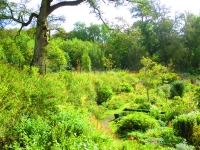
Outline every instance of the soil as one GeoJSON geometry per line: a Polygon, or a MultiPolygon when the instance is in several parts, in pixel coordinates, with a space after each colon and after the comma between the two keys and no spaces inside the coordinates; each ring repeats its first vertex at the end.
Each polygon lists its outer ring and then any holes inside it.
{"type": "Polygon", "coordinates": [[[108,116],[104,118],[101,122],[102,127],[109,133],[113,133],[114,132],[110,129],[109,122],[113,120],[114,120],[114,115],[112,116],[108,116]]]}

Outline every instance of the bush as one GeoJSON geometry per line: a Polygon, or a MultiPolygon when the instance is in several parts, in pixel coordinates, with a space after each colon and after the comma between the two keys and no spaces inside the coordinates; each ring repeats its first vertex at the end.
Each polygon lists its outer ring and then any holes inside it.
{"type": "Polygon", "coordinates": [[[193,130],[193,135],[192,133],[191,141],[192,145],[193,145],[197,148],[195,149],[200,149],[200,126],[195,126],[193,130]]]}
{"type": "Polygon", "coordinates": [[[147,100],[146,96],[136,96],[135,101],[135,103],[139,104],[143,104],[148,101],[147,100]]]}
{"type": "Polygon", "coordinates": [[[195,90],[194,94],[195,94],[194,100],[197,102],[199,109],[200,107],[200,87],[196,87],[195,90]]]}
{"type": "Polygon", "coordinates": [[[104,102],[105,102],[110,99],[112,98],[113,93],[109,87],[105,85],[101,84],[103,83],[97,82],[96,82],[95,86],[96,84],[96,90],[97,94],[96,101],[98,105],[100,105],[104,102]]]}
{"type": "Polygon", "coordinates": [[[112,99],[107,101],[104,106],[109,109],[112,110],[118,109],[125,104],[125,102],[122,98],[118,97],[113,97],[112,99]]]}
{"type": "Polygon", "coordinates": [[[116,92],[119,93],[124,92],[128,93],[133,91],[133,87],[126,83],[124,83],[120,84],[121,85],[117,88],[116,92]]]}
{"type": "Polygon", "coordinates": [[[171,94],[171,98],[175,98],[173,97],[178,96],[183,97],[184,93],[185,87],[184,83],[181,81],[176,81],[172,83],[170,92],[171,94]]]}
{"type": "Polygon", "coordinates": [[[195,148],[193,146],[187,145],[186,141],[185,141],[182,143],[176,144],[176,150],[193,150],[195,148]]]}
{"type": "Polygon", "coordinates": [[[159,119],[161,119],[161,115],[159,110],[155,108],[153,109],[151,109],[149,115],[150,113],[150,117],[151,116],[158,120],[159,119]]]}
{"type": "Polygon", "coordinates": [[[190,113],[188,114],[179,116],[175,119],[172,121],[173,129],[174,129],[175,135],[180,136],[184,138],[189,142],[191,142],[191,138],[193,134],[194,130],[194,128],[197,124],[197,114],[195,113],[190,113]]]}
{"type": "Polygon", "coordinates": [[[160,127],[162,128],[157,128],[148,130],[146,133],[136,132],[132,132],[127,135],[132,137],[133,137],[141,142],[150,143],[172,147],[176,144],[183,142],[184,139],[180,137],[175,136],[173,132],[173,129],[169,127],[160,127]]]}
{"type": "Polygon", "coordinates": [[[150,104],[146,103],[142,104],[140,104],[137,109],[141,109],[150,110],[151,106],[150,104]]]}
{"type": "Polygon", "coordinates": [[[135,112],[135,113],[128,115],[124,117],[118,122],[118,126],[117,133],[121,134],[119,133],[134,131],[139,130],[144,132],[145,131],[152,128],[158,127],[158,123],[157,120],[151,117],[146,114],[139,112],[135,112]]]}

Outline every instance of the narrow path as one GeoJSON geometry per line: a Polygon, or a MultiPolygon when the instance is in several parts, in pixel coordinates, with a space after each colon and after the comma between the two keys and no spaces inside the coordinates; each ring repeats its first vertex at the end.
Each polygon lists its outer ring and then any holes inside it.
{"type": "Polygon", "coordinates": [[[113,135],[113,131],[110,129],[109,122],[113,120],[114,119],[114,115],[110,116],[108,116],[104,118],[101,122],[102,127],[109,133],[112,133],[113,135]]]}

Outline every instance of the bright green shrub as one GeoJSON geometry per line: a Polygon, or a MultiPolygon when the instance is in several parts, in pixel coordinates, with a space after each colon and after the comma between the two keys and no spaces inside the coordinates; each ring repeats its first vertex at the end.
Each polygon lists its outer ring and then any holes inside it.
{"type": "Polygon", "coordinates": [[[115,92],[119,93],[124,92],[128,93],[133,91],[133,87],[126,83],[121,83],[117,89],[117,91],[115,92]]]}
{"type": "Polygon", "coordinates": [[[89,71],[87,72],[91,71],[91,66],[92,66],[90,57],[89,57],[88,53],[84,53],[82,56],[81,61],[82,59],[82,67],[84,71],[89,71]]]}
{"type": "Polygon", "coordinates": [[[117,133],[121,133],[126,132],[135,131],[140,130],[138,131],[143,131],[143,132],[153,128],[158,127],[158,123],[157,120],[151,117],[144,113],[139,112],[135,112],[135,113],[128,115],[124,117],[118,122],[118,126],[117,133]]]}
{"type": "Polygon", "coordinates": [[[13,129],[15,134],[15,138],[16,138],[12,144],[10,146],[14,148],[17,148],[17,142],[20,146],[21,147],[29,147],[33,149],[38,148],[43,149],[47,149],[48,147],[47,143],[50,143],[51,133],[51,126],[49,125],[47,120],[38,116],[38,118],[34,119],[29,118],[25,116],[22,116],[21,121],[16,124],[13,129]]]}
{"type": "Polygon", "coordinates": [[[194,99],[198,104],[199,109],[200,107],[200,87],[198,87],[200,86],[196,87],[194,92],[195,96],[194,99]]]}
{"type": "Polygon", "coordinates": [[[147,102],[147,100],[146,96],[136,95],[135,98],[135,103],[139,104],[143,104],[143,103],[147,102]]]}
{"type": "Polygon", "coordinates": [[[174,82],[180,79],[179,75],[175,73],[168,73],[164,76],[163,81],[163,82],[167,83],[166,82],[169,84],[174,82]]]}
{"type": "Polygon", "coordinates": [[[164,84],[161,88],[164,94],[164,96],[166,99],[170,97],[171,91],[170,93],[171,89],[170,84],[164,84]]]}
{"type": "Polygon", "coordinates": [[[88,104],[87,108],[89,112],[91,112],[96,118],[100,120],[101,119],[103,118],[103,113],[104,115],[105,110],[102,105],[90,104],[92,103],[88,104]]]}
{"type": "Polygon", "coordinates": [[[112,98],[113,93],[109,87],[99,82],[96,82],[95,86],[96,84],[96,91],[97,95],[96,100],[97,104],[100,105],[104,102],[105,102],[110,99],[112,98]]]}
{"type": "Polygon", "coordinates": [[[110,110],[118,109],[119,108],[125,104],[125,102],[123,101],[124,100],[118,97],[114,97],[116,98],[112,98],[111,100],[106,101],[105,105],[104,106],[110,110]]]}
{"type": "Polygon", "coordinates": [[[159,119],[161,119],[161,115],[159,110],[155,108],[153,108],[152,110],[151,108],[149,115],[153,117],[158,120],[159,119]]]}
{"type": "Polygon", "coordinates": [[[172,128],[170,127],[161,127],[159,128],[151,129],[146,132],[145,135],[148,137],[153,137],[154,142],[156,139],[160,145],[161,144],[167,146],[173,147],[176,144],[183,142],[184,139],[182,137],[176,136],[175,137],[174,132],[172,128]]]}
{"type": "Polygon", "coordinates": [[[142,104],[140,104],[137,109],[141,109],[150,110],[151,106],[150,104],[146,103],[142,104]]]}
{"type": "Polygon", "coordinates": [[[185,84],[181,81],[176,81],[171,84],[171,88],[170,92],[171,94],[171,98],[175,98],[173,97],[178,96],[183,97],[185,89],[185,84]]]}
{"type": "Polygon", "coordinates": [[[196,118],[197,120],[197,125],[200,125],[200,114],[197,114],[196,118]]]}

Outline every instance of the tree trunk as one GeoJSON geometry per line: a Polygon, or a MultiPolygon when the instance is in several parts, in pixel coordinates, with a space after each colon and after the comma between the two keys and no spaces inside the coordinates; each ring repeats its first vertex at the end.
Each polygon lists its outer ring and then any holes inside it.
{"type": "Polygon", "coordinates": [[[149,89],[147,87],[146,91],[147,89],[146,93],[147,91],[147,96],[148,102],[150,102],[149,89]]]}
{"type": "Polygon", "coordinates": [[[40,11],[39,15],[37,19],[36,33],[35,42],[34,53],[33,58],[31,64],[31,66],[34,66],[39,68],[39,73],[42,74],[44,73],[44,65],[45,51],[45,47],[46,47],[48,43],[47,34],[47,15],[48,17],[47,11],[48,7],[47,0],[42,0],[41,7],[40,6],[40,11]]]}

